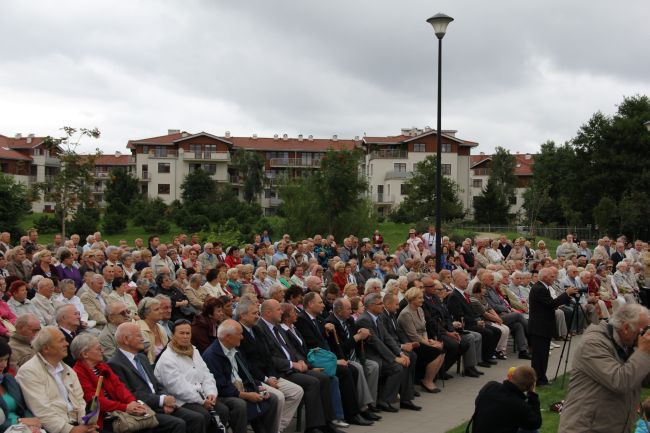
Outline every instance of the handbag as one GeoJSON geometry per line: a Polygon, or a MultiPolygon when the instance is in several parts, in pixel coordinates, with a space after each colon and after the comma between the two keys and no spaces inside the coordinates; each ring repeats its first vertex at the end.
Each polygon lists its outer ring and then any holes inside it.
{"type": "Polygon", "coordinates": [[[112,429],[114,433],[126,433],[139,431],[145,429],[156,428],[159,424],[154,411],[149,406],[145,406],[147,411],[144,415],[133,415],[123,411],[114,411],[109,414],[113,418],[112,429]]]}
{"type": "Polygon", "coordinates": [[[317,368],[323,368],[324,372],[329,376],[333,378],[336,374],[337,362],[337,358],[335,354],[328,350],[316,347],[310,350],[307,357],[308,363],[312,365],[317,368]]]}

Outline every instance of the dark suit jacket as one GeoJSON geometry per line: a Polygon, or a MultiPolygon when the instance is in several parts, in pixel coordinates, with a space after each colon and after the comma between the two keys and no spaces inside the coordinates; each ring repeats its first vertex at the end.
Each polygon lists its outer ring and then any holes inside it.
{"type": "Polygon", "coordinates": [[[359,349],[359,344],[355,341],[353,337],[357,332],[358,329],[351,317],[345,321],[348,331],[348,336],[346,333],[341,323],[334,313],[330,313],[325,323],[332,323],[335,327],[338,345],[333,333],[328,336],[328,341],[330,346],[339,359],[344,359],[348,360],[355,350],[359,349]]]}
{"type": "Polygon", "coordinates": [[[330,350],[330,346],[325,337],[324,321],[319,317],[316,318],[316,323],[308,316],[306,312],[304,312],[298,315],[297,321],[294,325],[303,337],[303,341],[307,348],[310,349],[318,347],[323,349],[330,350]]]}
{"type": "Polygon", "coordinates": [[[466,300],[464,296],[455,289],[452,292],[447,298],[447,307],[452,316],[453,320],[460,321],[464,319],[465,327],[469,329],[476,326],[478,319],[470,304],[466,300]]]}
{"type": "Polygon", "coordinates": [[[492,381],[487,383],[480,391],[475,401],[476,409],[474,416],[473,429],[474,433],[498,433],[515,432],[520,429],[535,430],[541,426],[542,422],[539,397],[536,393],[524,394],[515,385],[508,381],[501,383],[492,381]]]}
{"type": "Polygon", "coordinates": [[[395,363],[395,358],[399,355],[400,351],[396,352],[386,345],[383,338],[387,332],[378,318],[376,326],[370,314],[366,311],[357,319],[356,324],[359,327],[366,328],[370,331],[370,335],[366,341],[365,347],[367,357],[380,363],[391,364],[395,363]]]}
{"type": "Polygon", "coordinates": [[[268,362],[271,358],[271,354],[266,341],[266,337],[256,326],[251,329],[253,336],[245,327],[243,330],[243,339],[238,349],[239,351],[247,361],[250,372],[256,380],[263,381],[265,377],[279,377],[279,373],[272,362],[268,362]]]}
{"type": "Polygon", "coordinates": [[[528,330],[529,334],[543,337],[552,338],[555,333],[555,309],[561,305],[570,303],[570,296],[565,293],[563,293],[553,300],[548,289],[540,280],[531,287],[529,298],[529,317],[528,330]]]}
{"type": "Polygon", "coordinates": [[[446,305],[440,301],[440,299],[434,296],[425,295],[422,308],[425,314],[426,325],[429,338],[435,338],[440,339],[447,332],[453,332],[454,330],[451,317],[446,305]]]}
{"type": "MultiPolygon", "coordinates": [[[[286,374],[292,371],[291,364],[285,355],[280,345],[271,331],[261,318],[257,325],[254,327],[263,338],[263,340],[270,357],[266,362],[269,362],[274,369],[282,375],[286,374]]],[[[288,345],[291,345],[289,338],[284,331],[285,330],[280,329],[280,333],[288,345]]],[[[297,354],[298,350],[294,348],[298,361],[302,355],[297,354]]]]}
{"type": "Polygon", "coordinates": [[[162,385],[157,380],[146,356],[141,353],[135,355],[140,361],[149,379],[153,386],[155,392],[152,392],[149,386],[126,356],[118,349],[113,357],[108,362],[109,366],[136,398],[143,401],[154,410],[161,411],[160,400],[160,396],[164,394],[162,385]]]}
{"type": "MultiPolygon", "coordinates": [[[[202,357],[211,373],[212,373],[215,379],[220,397],[239,397],[239,392],[232,382],[232,366],[229,359],[224,353],[220,343],[217,339],[203,352],[202,357]]],[[[249,377],[244,373],[244,369],[248,370],[248,365],[240,354],[238,362],[238,373],[242,381],[245,390],[251,392],[257,392],[260,382],[255,380],[253,377],[249,377]]]]}
{"type": "Polygon", "coordinates": [[[381,324],[384,338],[384,342],[392,351],[398,355],[401,353],[401,342],[398,334],[397,327],[397,321],[394,315],[392,315],[385,309],[379,316],[378,322],[381,324]]]}
{"type": "Polygon", "coordinates": [[[75,363],[75,360],[71,353],[71,344],[74,338],[73,336],[67,333],[64,329],[60,328],[59,328],[68,343],[68,347],[67,350],[68,354],[67,355],[63,360],[64,363],[71,367],[73,367],[75,363]]]}
{"type": "Polygon", "coordinates": [[[622,254],[617,251],[611,255],[611,259],[613,263],[613,268],[616,269],[617,264],[624,259],[625,259],[625,255],[624,253],[622,254]]]}

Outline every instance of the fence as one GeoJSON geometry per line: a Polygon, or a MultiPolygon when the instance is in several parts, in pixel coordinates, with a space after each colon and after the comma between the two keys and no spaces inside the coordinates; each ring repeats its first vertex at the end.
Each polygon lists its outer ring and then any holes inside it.
{"type": "Polygon", "coordinates": [[[580,227],[574,226],[557,227],[549,226],[538,226],[532,227],[519,225],[519,226],[472,225],[467,225],[459,224],[452,227],[459,228],[477,232],[498,233],[509,233],[516,232],[527,238],[538,237],[544,238],[559,239],[565,238],[567,234],[571,233],[579,240],[592,241],[596,241],[600,234],[591,226],[580,227]]]}

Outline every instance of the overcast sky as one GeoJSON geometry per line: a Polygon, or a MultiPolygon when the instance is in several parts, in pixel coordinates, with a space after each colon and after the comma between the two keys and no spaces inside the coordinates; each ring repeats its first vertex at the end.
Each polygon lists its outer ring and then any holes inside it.
{"type": "Polygon", "coordinates": [[[457,129],[459,137],[481,143],[477,151],[491,152],[497,145],[519,152],[535,152],[545,140],[567,141],[596,110],[611,115],[625,95],[650,94],[650,3],[646,0],[505,1],[343,0],[315,1],[311,0],[45,1],[16,0],[0,2],[0,134],[56,134],[60,126],[97,127],[103,132],[100,141],[85,141],[82,150],[124,151],[127,140],[165,134],[168,128],[222,135],[229,130],[233,135],[312,134],[317,137],[397,134],[403,126],[436,127],[436,69],[437,41],[426,19],[439,11],[454,17],[443,43],[443,129],[457,129]]]}

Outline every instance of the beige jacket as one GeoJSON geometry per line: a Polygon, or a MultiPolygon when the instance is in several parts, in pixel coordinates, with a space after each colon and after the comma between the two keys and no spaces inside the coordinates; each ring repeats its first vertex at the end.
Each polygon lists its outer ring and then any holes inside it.
{"type": "Polygon", "coordinates": [[[85,413],[86,404],[84,400],[84,395],[76,373],[72,368],[63,363],[62,379],[68,393],[69,399],[73,407],[72,411],[68,412],[67,404],[61,396],[56,381],[47,368],[47,363],[40,353],[38,353],[23,365],[18,372],[16,379],[20,386],[27,405],[31,410],[35,417],[39,418],[44,429],[51,433],[69,433],[73,427],[70,421],[81,422],[81,418],[85,413]]]}
{"type": "Polygon", "coordinates": [[[88,290],[81,295],[80,299],[88,315],[89,320],[95,320],[96,324],[95,328],[101,330],[107,323],[105,312],[102,307],[100,302],[96,297],[96,293],[91,290],[88,290]]]}
{"type": "Polygon", "coordinates": [[[202,310],[205,301],[210,295],[204,286],[200,286],[197,290],[193,288],[189,285],[183,289],[183,293],[185,294],[189,301],[191,305],[200,311],[202,310]]]}
{"type": "Polygon", "coordinates": [[[35,352],[28,340],[20,334],[14,333],[9,340],[9,345],[11,349],[10,363],[9,364],[11,369],[16,373],[19,369],[19,368],[34,356],[35,352]]]}
{"type": "Polygon", "coordinates": [[[636,411],[639,401],[641,387],[650,385],[650,356],[637,350],[625,361],[614,343],[606,323],[595,326],[590,326],[585,333],[575,353],[569,386],[560,420],[559,433],[604,433],[629,432],[634,424],[636,417],[636,411]]]}
{"type": "MultiPolygon", "coordinates": [[[[147,356],[151,365],[154,365],[157,356],[156,352],[155,343],[155,338],[154,334],[150,329],[147,323],[143,320],[138,320],[136,323],[140,326],[145,342],[145,353],[147,356]]],[[[163,348],[167,346],[168,342],[168,338],[166,333],[164,329],[160,324],[155,324],[158,328],[161,338],[163,348]]]]}

